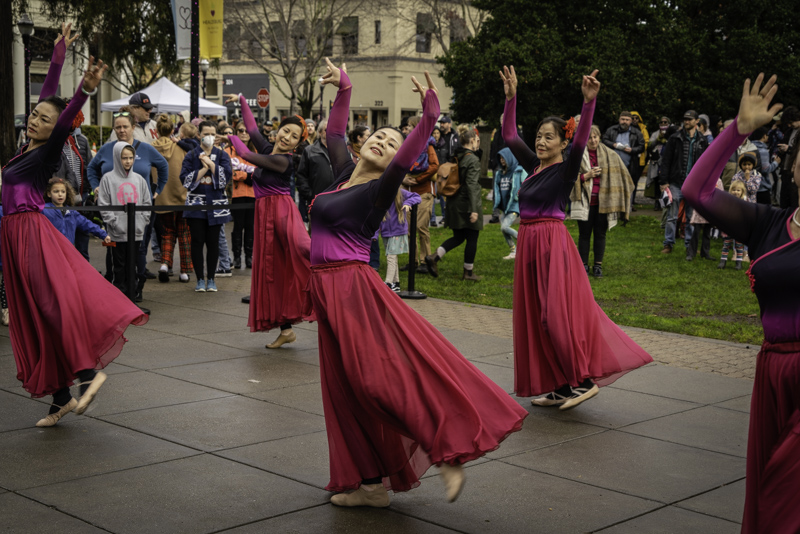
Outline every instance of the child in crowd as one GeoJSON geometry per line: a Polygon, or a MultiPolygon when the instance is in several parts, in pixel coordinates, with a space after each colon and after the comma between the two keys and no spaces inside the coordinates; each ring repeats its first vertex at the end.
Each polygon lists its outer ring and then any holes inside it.
{"type": "MultiPolygon", "coordinates": [[[[114,169],[104,175],[100,183],[98,194],[98,206],[122,205],[133,202],[138,206],[152,206],[148,185],[143,177],[131,170],[135,160],[135,149],[127,142],[117,142],[113,148],[114,169]]],[[[134,235],[132,236],[136,242],[134,258],[127,258],[127,242],[130,237],[127,225],[127,214],[122,211],[100,212],[110,237],[117,245],[112,249],[114,285],[127,295],[127,282],[125,274],[127,260],[136,263],[136,256],[151,216],[151,212],[136,212],[134,235]]],[[[137,279],[142,279],[145,273],[137,273],[137,279]]]]}
{"type": "Polygon", "coordinates": [[[756,156],[751,152],[745,152],[740,156],[738,161],[739,171],[734,174],[732,181],[740,181],[744,183],[746,189],[748,202],[756,203],[756,198],[762,179],[761,174],[755,169],[757,160],[756,156]]]}
{"type": "MultiPolygon", "coordinates": [[[[689,244],[690,250],[687,254],[687,259],[696,257],[698,250],[698,243],[700,239],[700,235],[702,235],[702,242],[700,250],[700,256],[701,258],[713,261],[715,260],[710,253],[712,226],[697,210],[693,210],[689,222],[693,227],[693,233],[689,244]]],[[[724,191],[724,186],[722,180],[718,178],[716,186],[717,189],[724,191]]]]}
{"type": "MultiPolygon", "coordinates": [[[[744,253],[744,243],[738,242],[723,233],[724,238],[720,261],[718,265],[718,269],[725,269],[730,249],[734,247],[736,256],[735,265],[735,270],[741,270],[744,253]]],[[[744,181],[733,178],[729,189],[729,193],[734,196],[750,202],[755,202],[755,198],[751,201],[744,181]]]]}
{"type": "Polygon", "coordinates": [[[517,231],[511,227],[519,215],[518,193],[522,182],[528,175],[526,171],[518,162],[509,148],[503,148],[498,155],[499,165],[494,174],[494,205],[493,209],[502,211],[501,221],[501,230],[506,241],[510,248],[510,253],[502,259],[506,260],[514,260],[516,256],[516,247],[517,231]]]}
{"type": "Polygon", "coordinates": [[[421,198],[417,193],[413,193],[401,188],[398,192],[394,202],[387,211],[378,231],[383,239],[387,257],[387,269],[385,281],[386,285],[396,293],[400,293],[398,261],[397,255],[408,253],[409,249],[408,229],[408,214],[412,206],[421,203],[421,198]]]}
{"type": "MultiPolygon", "coordinates": [[[[72,210],[62,211],[58,209],[46,209],[42,212],[53,224],[71,243],[75,243],[76,230],[91,234],[103,240],[107,243],[112,242],[107,232],[76,211],[72,210]]],[[[48,183],[44,196],[51,201],[45,204],[45,208],[58,208],[74,205],[75,192],[70,184],[64,178],[54,177],[48,183]]]]}

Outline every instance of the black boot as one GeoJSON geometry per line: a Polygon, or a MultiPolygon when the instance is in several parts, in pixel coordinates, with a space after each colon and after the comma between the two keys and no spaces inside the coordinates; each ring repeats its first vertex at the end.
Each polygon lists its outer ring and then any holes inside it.
{"type": "Polygon", "coordinates": [[[438,255],[434,254],[433,255],[429,255],[425,257],[425,262],[428,268],[429,273],[434,277],[438,277],[438,270],[437,263],[441,259],[438,255]]]}
{"type": "Polygon", "coordinates": [[[476,282],[481,280],[483,278],[480,276],[475,275],[472,269],[464,269],[463,275],[462,276],[462,280],[467,280],[476,282]]]}
{"type": "Polygon", "coordinates": [[[725,269],[727,262],[727,261],[724,257],[722,260],[721,258],[718,264],[718,269],[725,269]]]}
{"type": "Polygon", "coordinates": [[[741,260],[737,260],[735,263],[735,270],[741,270],[742,268],[742,262],[741,260]]]}

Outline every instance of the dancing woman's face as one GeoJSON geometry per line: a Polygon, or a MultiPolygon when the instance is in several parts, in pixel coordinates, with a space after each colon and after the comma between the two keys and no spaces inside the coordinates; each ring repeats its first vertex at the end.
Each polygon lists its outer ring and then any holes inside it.
{"type": "Polygon", "coordinates": [[[394,129],[384,128],[378,130],[364,142],[360,152],[360,158],[379,168],[386,169],[392,160],[402,144],[403,140],[402,135],[394,129]]]}
{"type": "Polygon", "coordinates": [[[41,102],[35,108],[28,117],[27,128],[27,136],[30,140],[41,141],[46,141],[50,136],[57,121],[60,114],[59,110],[51,104],[46,102],[41,102]]]}
{"type": "Polygon", "coordinates": [[[542,161],[551,161],[557,158],[566,148],[568,141],[562,138],[556,130],[556,124],[549,122],[542,125],[537,133],[535,144],[536,155],[542,161]]]}
{"type": "Polygon", "coordinates": [[[299,143],[302,135],[302,130],[300,126],[295,124],[286,124],[278,130],[276,138],[278,148],[280,152],[287,153],[295,149],[299,143]]]}

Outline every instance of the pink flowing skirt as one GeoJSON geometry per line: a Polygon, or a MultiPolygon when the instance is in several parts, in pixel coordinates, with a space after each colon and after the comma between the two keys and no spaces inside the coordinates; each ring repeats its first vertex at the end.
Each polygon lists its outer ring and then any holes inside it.
{"type": "Polygon", "coordinates": [[[382,477],[385,487],[394,491],[406,491],[419,485],[419,477],[433,464],[467,462],[495,449],[512,432],[519,430],[527,413],[511,397],[464,358],[442,334],[408,306],[386,286],[374,270],[363,262],[343,262],[313,267],[310,285],[311,295],[317,316],[323,400],[329,446],[331,478],[326,490],[341,491],[357,488],[363,479],[382,477]]]}
{"type": "Polygon", "coordinates": [[[144,325],[149,318],[122,293],[93,268],[43,214],[36,212],[23,212],[3,217],[0,234],[5,282],[10,316],[9,332],[18,372],[17,377],[33,398],[51,395],[60,389],[72,385],[78,371],[103,368],[118,356],[126,340],[123,335],[129,324],[144,325]]]}
{"type": "Polygon", "coordinates": [[[563,222],[556,219],[522,220],[519,232],[515,265],[513,315],[513,325],[515,372],[515,391],[519,397],[535,396],[551,392],[565,385],[576,387],[588,377],[601,386],[608,385],[627,372],[652,362],[652,358],[609,319],[595,301],[590,284],[574,242],[563,222]]]}
{"type": "Polygon", "coordinates": [[[253,265],[251,284],[251,295],[248,324],[252,332],[267,331],[282,325],[314,320],[309,298],[305,290],[310,276],[310,239],[296,206],[288,195],[273,195],[257,198],[255,205],[253,265]]]}
{"type": "Polygon", "coordinates": [[[746,498],[742,530],[745,534],[789,532],[800,532],[800,509],[797,505],[800,492],[800,342],[773,344],[765,341],[757,358],[756,375],[752,397],[747,452],[746,498]]]}

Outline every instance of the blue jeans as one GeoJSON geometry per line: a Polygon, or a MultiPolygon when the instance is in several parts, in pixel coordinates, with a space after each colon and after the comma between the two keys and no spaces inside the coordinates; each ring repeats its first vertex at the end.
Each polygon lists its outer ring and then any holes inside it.
{"type": "Polygon", "coordinates": [[[380,265],[380,247],[379,243],[377,239],[373,239],[371,243],[369,265],[378,272],[380,265]]]}
{"type": "MultiPolygon", "coordinates": [[[[672,195],[672,203],[669,207],[666,221],[664,245],[674,246],[676,237],[676,232],[677,220],[680,207],[680,201],[684,198],[679,187],[672,184],[668,185],[672,195]]],[[[690,243],[693,231],[693,226],[688,222],[693,212],[692,208],[687,202],[685,205],[685,216],[686,218],[684,243],[687,249],[690,249],[690,243]]]]}
{"type": "Polygon", "coordinates": [[[514,212],[504,213],[501,219],[501,231],[509,247],[515,247],[518,232],[511,227],[519,215],[514,212]]]}
{"type": "Polygon", "coordinates": [[[219,242],[219,251],[218,270],[224,270],[229,271],[231,268],[231,259],[226,237],[225,226],[226,225],[222,225],[220,233],[219,242]]]}

